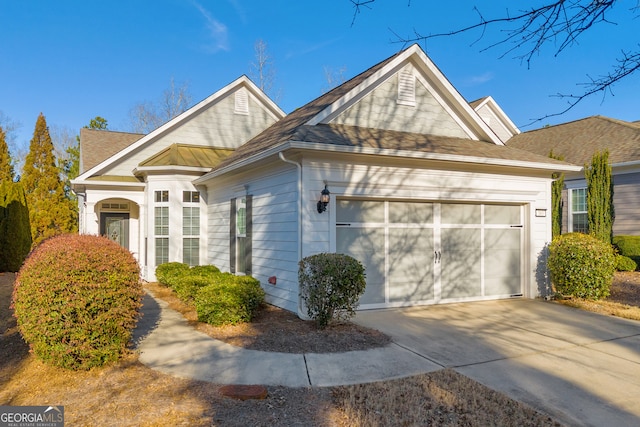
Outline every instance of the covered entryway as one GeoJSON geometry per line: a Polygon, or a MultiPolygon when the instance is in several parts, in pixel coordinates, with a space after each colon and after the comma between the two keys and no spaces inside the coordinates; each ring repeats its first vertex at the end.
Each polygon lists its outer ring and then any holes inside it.
{"type": "Polygon", "coordinates": [[[106,236],[111,240],[114,241],[123,247],[129,249],[129,213],[102,212],[100,215],[100,234],[106,236]]]}
{"type": "Polygon", "coordinates": [[[361,261],[366,268],[367,288],[360,300],[361,308],[376,308],[511,297],[523,295],[522,265],[523,253],[523,206],[514,204],[451,203],[379,200],[338,199],[336,210],[336,252],[348,254],[361,261]]]}

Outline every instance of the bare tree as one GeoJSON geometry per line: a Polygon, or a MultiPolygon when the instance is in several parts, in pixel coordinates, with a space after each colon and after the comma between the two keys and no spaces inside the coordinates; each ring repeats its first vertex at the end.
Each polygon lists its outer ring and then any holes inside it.
{"type": "Polygon", "coordinates": [[[161,98],[156,102],[147,101],[138,103],[131,108],[129,112],[130,130],[136,133],[148,133],[162,125],[190,108],[192,103],[192,97],[189,90],[187,81],[177,86],[172,76],[170,82],[170,86],[162,94],[161,98]]]}
{"type": "Polygon", "coordinates": [[[273,59],[270,53],[269,53],[267,44],[264,40],[260,39],[255,42],[254,47],[255,54],[254,61],[250,63],[249,77],[254,81],[263,92],[276,101],[281,97],[279,91],[274,93],[274,87],[276,79],[276,73],[273,59]]]}
{"type": "Polygon", "coordinates": [[[335,70],[328,66],[324,66],[324,72],[327,85],[324,89],[324,92],[327,92],[340,85],[346,81],[345,75],[346,71],[346,66],[343,66],[335,70]]]}
{"type": "MultiPolygon", "coordinates": [[[[415,30],[412,36],[402,37],[395,33],[397,42],[404,43],[423,42],[430,39],[456,35],[477,30],[481,32],[476,42],[481,41],[489,28],[497,28],[503,36],[500,40],[480,49],[484,51],[498,47],[505,48],[501,56],[512,55],[530,66],[533,56],[540,53],[541,49],[550,44],[554,46],[556,56],[577,43],[583,34],[598,25],[611,23],[613,30],[617,24],[609,20],[607,15],[615,7],[624,3],[616,0],[556,0],[512,14],[507,10],[503,16],[486,19],[477,7],[473,8],[478,14],[479,20],[476,24],[441,33],[425,34],[415,30]]],[[[568,99],[568,105],[564,110],[548,115],[537,120],[542,120],[548,117],[560,115],[568,111],[581,101],[588,97],[597,93],[608,94],[616,83],[636,72],[640,69],[640,49],[622,50],[609,72],[597,77],[587,76],[589,81],[578,85],[583,89],[577,94],[557,94],[556,96],[568,99]]],[[[355,9],[352,24],[363,8],[370,8],[376,0],[350,0],[355,9]]],[[[640,17],[640,2],[636,1],[635,5],[628,10],[633,19],[640,17]]]]}

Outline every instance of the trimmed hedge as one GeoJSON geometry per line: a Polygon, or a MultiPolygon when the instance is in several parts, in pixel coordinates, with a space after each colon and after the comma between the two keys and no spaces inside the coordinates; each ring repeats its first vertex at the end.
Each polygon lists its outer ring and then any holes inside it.
{"type": "Polygon", "coordinates": [[[52,365],[68,369],[88,369],[118,360],[126,351],[139,315],[143,293],[138,264],[131,253],[106,237],[68,234],[61,235],[45,240],[32,251],[17,276],[13,296],[13,305],[20,332],[38,358],[52,365]]]}
{"type": "Polygon", "coordinates": [[[625,271],[627,272],[634,271],[637,269],[637,263],[632,259],[628,257],[618,254],[615,255],[616,265],[616,271],[625,271]]]}
{"type": "Polygon", "coordinates": [[[173,289],[179,298],[186,303],[195,305],[199,320],[216,326],[251,321],[260,306],[264,300],[265,294],[260,285],[259,281],[250,276],[237,276],[230,273],[221,273],[217,267],[212,265],[196,266],[190,268],[187,264],[173,262],[162,264],[156,268],[156,277],[160,283],[173,289]]]}
{"type": "Polygon", "coordinates": [[[636,264],[640,266],[640,236],[628,235],[618,235],[613,237],[613,244],[620,254],[629,258],[636,262],[636,264]]]}
{"type": "Polygon", "coordinates": [[[195,299],[195,303],[198,316],[198,320],[216,326],[246,322],[250,322],[264,300],[265,293],[261,287],[259,281],[250,276],[238,276],[228,273],[218,273],[215,278],[213,283],[198,290],[195,299]]]}
{"type": "Polygon", "coordinates": [[[302,298],[306,304],[308,316],[316,321],[318,328],[325,328],[331,321],[351,318],[355,313],[360,296],[364,293],[366,284],[364,267],[359,261],[348,255],[332,253],[323,253],[303,258],[299,263],[299,269],[298,276],[302,298]]]}
{"type": "Polygon", "coordinates": [[[560,294],[589,299],[599,299],[608,297],[615,270],[615,253],[612,246],[592,236],[580,233],[568,233],[557,237],[552,242],[549,249],[548,265],[551,275],[552,283],[560,294]]]}

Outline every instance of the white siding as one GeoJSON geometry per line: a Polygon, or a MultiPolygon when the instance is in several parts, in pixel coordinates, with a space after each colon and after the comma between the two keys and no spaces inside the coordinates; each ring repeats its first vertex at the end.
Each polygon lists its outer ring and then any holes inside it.
{"type": "Polygon", "coordinates": [[[252,276],[259,280],[267,295],[266,301],[295,312],[298,306],[297,266],[298,262],[298,173],[296,168],[279,161],[268,168],[259,168],[231,179],[216,179],[207,183],[209,202],[208,212],[209,216],[208,263],[214,264],[224,271],[229,271],[229,224],[230,200],[246,188],[246,194],[253,196],[252,264],[252,276]],[[268,284],[268,277],[276,276],[276,285],[268,284]]]}
{"type": "Polygon", "coordinates": [[[446,108],[432,94],[424,85],[422,79],[415,79],[415,106],[397,103],[398,93],[398,79],[396,74],[330,122],[332,123],[392,130],[465,138],[469,138],[469,136],[446,108]]]}
{"type": "Polygon", "coordinates": [[[122,176],[131,175],[133,170],[138,164],[164,149],[175,143],[223,148],[236,148],[275,122],[273,117],[253,96],[249,95],[249,114],[234,114],[235,104],[235,97],[232,93],[171,132],[160,137],[140,150],[119,162],[112,168],[103,172],[104,175],[118,175],[122,176]]]}

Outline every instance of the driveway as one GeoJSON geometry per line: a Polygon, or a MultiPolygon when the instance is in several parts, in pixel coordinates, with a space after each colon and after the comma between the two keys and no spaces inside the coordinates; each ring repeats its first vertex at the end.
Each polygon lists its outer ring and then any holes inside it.
{"type": "Polygon", "coordinates": [[[640,426],[640,322],[599,315],[547,302],[518,299],[397,309],[359,311],[355,319],[356,323],[379,330],[391,336],[395,343],[443,367],[449,367],[492,388],[543,411],[569,425],[592,426],[640,426]]]}

